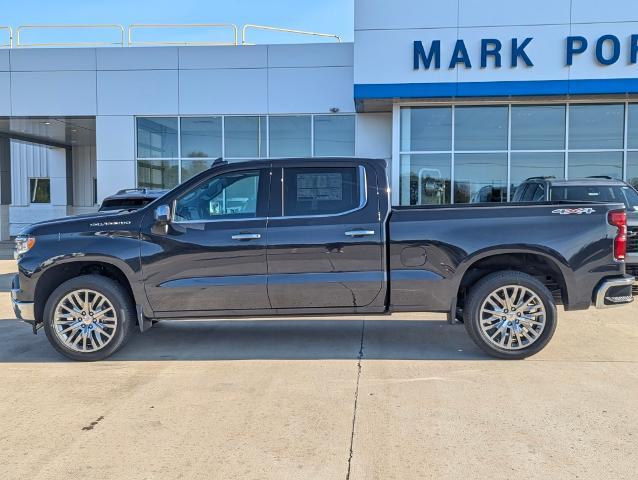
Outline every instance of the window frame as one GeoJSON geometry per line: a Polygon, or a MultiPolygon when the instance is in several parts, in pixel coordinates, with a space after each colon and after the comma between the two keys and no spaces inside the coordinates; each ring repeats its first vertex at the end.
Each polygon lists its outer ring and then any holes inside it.
{"type": "Polygon", "coordinates": [[[400,189],[400,180],[403,169],[401,162],[401,156],[440,153],[450,154],[452,159],[451,200],[450,205],[458,203],[454,199],[455,187],[455,153],[507,153],[508,162],[507,169],[507,197],[509,203],[515,190],[512,184],[512,154],[519,153],[530,153],[534,154],[551,153],[563,153],[563,174],[561,178],[569,179],[569,155],[576,153],[606,153],[617,152],[622,154],[622,176],[618,179],[628,182],[628,159],[634,151],[638,156],[638,143],[632,148],[628,147],[629,115],[630,109],[638,109],[638,101],[615,98],[587,99],[562,99],[543,99],[542,101],[509,99],[505,100],[462,100],[454,102],[429,101],[425,102],[414,101],[396,102],[393,107],[393,126],[391,183],[392,187],[391,205],[401,205],[402,193],[400,189]],[[454,149],[454,135],[455,111],[457,107],[467,107],[470,106],[482,107],[501,106],[508,107],[508,141],[507,150],[481,151],[458,151],[454,149]],[[576,105],[624,105],[624,135],[622,148],[578,149],[573,149],[569,147],[570,123],[570,108],[576,105]],[[512,108],[523,106],[556,106],[564,105],[566,110],[564,135],[565,139],[564,149],[522,150],[512,148],[512,108]],[[401,128],[402,109],[409,108],[439,108],[446,107],[452,109],[452,135],[453,145],[452,150],[438,151],[416,151],[402,149],[401,140],[402,133],[401,128]]]}
{"type": "Polygon", "coordinates": [[[51,177],[45,177],[38,176],[34,177],[28,177],[29,205],[51,205],[52,203],[51,179],[51,177]],[[36,181],[36,190],[37,188],[37,180],[48,180],[49,186],[49,200],[46,202],[36,202],[32,201],[33,194],[31,190],[31,183],[32,179],[36,181]]]}
{"type": "Polygon", "coordinates": [[[257,161],[271,159],[281,159],[290,157],[273,157],[270,153],[270,119],[276,117],[293,117],[306,116],[310,117],[310,158],[356,158],[356,135],[358,123],[358,115],[354,112],[336,112],[332,113],[307,113],[273,114],[258,113],[244,114],[217,114],[213,113],[193,115],[140,115],[134,116],[134,145],[135,173],[135,185],[137,186],[139,181],[138,174],[138,162],[146,160],[169,161],[177,161],[178,173],[177,187],[186,181],[182,174],[182,161],[207,160],[212,163],[216,158],[211,157],[193,158],[183,156],[182,151],[181,127],[182,119],[201,118],[221,118],[221,158],[230,162],[249,161],[257,161]],[[355,150],[354,155],[320,156],[315,156],[315,117],[325,117],[328,116],[354,116],[354,136],[355,150]],[[163,118],[175,118],[177,122],[177,155],[173,157],[144,157],[138,156],[138,130],[137,125],[140,118],[144,119],[163,118]],[[226,157],[226,138],[225,125],[228,117],[259,117],[264,119],[264,138],[259,138],[259,142],[266,142],[263,146],[265,150],[264,155],[259,157],[226,157]]]}

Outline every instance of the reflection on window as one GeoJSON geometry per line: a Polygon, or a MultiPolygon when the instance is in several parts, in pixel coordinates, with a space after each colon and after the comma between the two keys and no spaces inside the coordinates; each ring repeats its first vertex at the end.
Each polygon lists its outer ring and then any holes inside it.
{"type": "Polygon", "coordinates": [[[511,150],[563,150],[565,145],[565,105],[543,106],[512,106],[511,117],[511,150]]]}
{"type": "Polygon", "coordinates": [[[256,218],[259,180],[259,170],[249,171],[231,172],[217,176],[192,190],[176,201],[175,220],[180,221],[198,221],[231,219],[236,218],[256,218]]]}
{"type": "Polygon", "coordinates": [[[262,116],[229,116],[224,119],[225,153],[226,158],[258,158],[267,156],[266,135],[266,117],[262,116]]]}
{"type": "Polygon", "coordinates": [[[624,104],[614,104],[610,105],[570,105],[569,135],[569,149],[622,149],[624,134],[624,104]]]}
{"type": "Polygon", "coordinates": [[[470,203],[503,202],[507,201],[507,153],[499,154],[457,154],[455,158],[455,203],[470,203]]]}
{"type": "Polygon", "coordinates": [[[597,176],[607,176],[616,179],[622,179],[623,157],[623,152],[569,152],[569,159],[568,175],[570,179],[597,176]]]}
{"type": "Polygon", "coordinates": [[[402,108],[400,120],[401,122],[401,151],[448,151],[452,149],[452,107],[430,107],[420,108],[402,108]]]}
{"type": "Polygon", "coordinates": [[[177,118],[171,117],[141,117],[137,119],[137,154],[138,158],[172,158],[178,156],[177,139],[177,118]]]}
{"type": "Polygon", "coordinates": [[[314,168],[284,168],[284,216],[295,216],[320,215],[341,213],[358,208],[360,199],[357,169],[353,167],[318,167],[314,168]]]}
{"type": "Polygon", "coordinates": [[[30,190],[30,203],[43,203],[47,204],[51,202],[50,178],[29,178],[30,190]]]}
{"type": "Polygon", "coordinates": [[[628,152],[627,163],[627,182],[631,184],[633,187],[638,189],[638,152],[628,152]]]}
{"type": "Polygon", "coordinates": [[[355,117],[351,115],[316,115],[314,118],[314,156],[354,156],[355,152],[355,117]]]}
{"type": "Polygon", "coordinates": [[[269,118],[269,129],[270,157],[302,157],[311,155],[311,116],[274,116],[269,118]]]}
{"type": "Polygon", "coordinates": [[[138,186],[143,187],[157,189],[169,189],[175,187],[178,183],[178,160],[138,160],[138,186]]]}
{"type": "Polygon", "coordinates": [[[629,104],[628,113],[628,123],[627,144],[629,149],[638,149],[638,104],[629,104]]]}
{"type": "Polygon", "coordinates": [[[221,143],[222,135],[222,122],[221,117],[194,117],[192,118],[182,118],[180,135],[181,141],[181,156],[184,158],[218,158],[222,156],[222,147],[221,143]]]}
{"type": "Polygon", "coordinates": [[[214,159],[201,159],[197,160],[181,160],[181,182],[184,182],[194,176],[210,168],[214,159]]]}
{"type": "Polygon", "coordinates": [[[447,204],[451,202],[451,154],[413,154],[411,155],[401,155],[400,195],[402,205],[410,205],[447,204]]]}
{"type": "Polygon", "coordinates": [[[532,177],[538,177],[549,176],[557,178],[564,178],[565,167],[564,160],[564,153],[560,152],[511,152],[511,196],[513,197],[516,189],[525,180],[532,177]]]}
{"type": "Polygon", "coordinates": [[[455,150],[460,151],[503,150],[507,150],[508,140],[508,107],[504,106],[486,107],[475,107],[457,107],[455,110],[455,137],[454,146],[455,150]]]}

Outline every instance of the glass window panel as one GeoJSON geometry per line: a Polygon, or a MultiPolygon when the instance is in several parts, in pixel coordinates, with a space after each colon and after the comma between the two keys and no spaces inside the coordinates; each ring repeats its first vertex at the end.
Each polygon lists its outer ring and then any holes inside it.
{"type": "Polygon", "coordinates": [[[627,140],[628,148],[633,149],[638,149],[638,104],[629,104],[628,115],[628,136],[627,140]]]}
{"type": "Polygon", "coordinates": [[[314,156],[354,156],[355,152],[355,115],[316,115],[314,118],[314,156]]]}
{"type": "Polygon", "coordinates": [[[218,158],[222,156],[222,122],[221,117],[194,117],[190,118],[181,118],[181,154],[183,158],[218,158]]]}
{"type": "Polygon", "coordinates": [[[508,140],[508,108],[504,106],[496,106],[492,107],[457,107],[455,110],[455,149],[465,151],[498,150],[507,150],[508,140]]]}
{"type": "Polygon", "coordinates": [[[569,149],[622,149],[624,145],[624,104],[611,104],[609,105],[570,105],[569,134],[569,149]]]}
{"type": "Polygon", "coordinates": [[[225,154],[226,158],[257,158],[266,156],[265,129],[266,131],[266,117],[252,116],[230,116],[224,118],[225,154]]]}
{"type": "Polygon", "coordinates": [[[480,153],[476,154],[455,154],[455,203],[505,202],[507,198],[507,153],[501,153],[493,154],[489,153],[480,153]]]}
{"type": "Polygon", "coordinates": [[[51,201],[50,178],[29,178],[30,188],[30,203],[50,203],[51,201]]]}
{"type": "Polygon", "coordinates": [[[565,121],[566,109],[565,105],[552,105],[548,106],[513,106],[511,114],[511,150],[560,150],[565,148],[565,121]]]}
{"type": "Polygon", "coordinates": [[[340,213],[358,208],[360,203],[360,195],[359,176],[355,167],[303,167],[301,168],[284,168],[284,216],[324,215],[340,213]]]}
{"type": "Polygon", "coordinates": [[[207,159],[187,160],[185,159],[181,161],[181,182],[184,182],[197,174],[210,168],[214,159],[207,159]]]}
{"type": "Polygon", "coordinates": [[[178,156],[177,139],[177,118],[169,117],[137,117],[137,154],[138,158],[172,158],[178,156]]]}
{"type": "Polygon", "coordinates": [[[511,195],[514,196],[515,191],[522,182],[531,177],[551,176],[557,178],[564,178],[564,155],[562,152],[552,153],[544,153],[511,152],[511,195]]]}
{"type": "Polygon", "coordinates": [[[271,116],[269,120],[270,157],[305,157],[311,155],[311,116],[271,116]]]}
{"type": "Polygon", "coordinates": [[[638,189],[638,152],[628,152],[627,163],[627,174],[626,176],[628,184],[629,182],[633,187],[638,189]]]}
{"type": "Polygon", "coordinates": [[[401,151],[448,151],[452,149],[452,107],[425,107],[423,108],[401,108],[401,151]]]}
{"type": "Polygon", "coordinates": [[[617,179],[622,179],[623,173],[623,152],[569,152],[569,160],[568,175],[570,179],[594,176],[608,176],[617,179]]]}
{"type": "Polygon", "coordinates": [[[401,155],[400,200],[400,205],[412,205],[447,204],[451,203],[451,154],[414,154],[410,155],[401,155]]]}
{"type": "Polygon", "coordinates": [[[138,186],[142,187],[160,189],[169,189],[175,187],[178,183],[178,160],[139,160],[137,166],[138,172],[138,186]]]}
{"type": "Polygon", "coordinates": [[[209,220],[235,218],[256,218],[259,180],[259,170],[247,171],[231,172],[219,175],[195,188],[176,201],[175,216],[176,221],[209,220]]]}

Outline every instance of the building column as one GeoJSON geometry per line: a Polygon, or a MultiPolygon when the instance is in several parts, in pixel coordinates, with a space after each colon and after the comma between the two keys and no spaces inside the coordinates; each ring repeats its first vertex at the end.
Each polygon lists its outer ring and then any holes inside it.
{"type": "Polygon", "coordinates": [[[11,160],[10,139],[7,137],[0,136],[0,240],[5,241],[10,239],[9,210],[12,198],[11,191],[11,160]]]}
{"type": "Polygon", "coordinates": [[[96,116],[96,157],[97,179],[97,199],[99,204],[106,197],[115,193],[119,190],[136,187],[135,138],[135,118],[131,116],[96,116]]]}

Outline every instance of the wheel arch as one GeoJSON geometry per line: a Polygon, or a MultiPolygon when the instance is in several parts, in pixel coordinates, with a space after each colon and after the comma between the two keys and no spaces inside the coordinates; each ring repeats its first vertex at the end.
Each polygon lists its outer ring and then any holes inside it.
{"type": "Polygon", "coordinates": [[[57,262],[44,270],[39,276],[35,286],[34,295],[34,314],[37,322],[41,322],[47,300],[51,294],[59,285],[68,280],[83,275],[94,274],[104,276],[113,280],[123,287],[135,305],[140,305],[144,301],[139,292],[135,293],[134,284],[130,277],[131,273],[128,268],[103,259],[84,258],[80,260],[70,260],[57,262]]]}
{"type": "Polygon", "coordinates": [[[499,271],[519,271],[530,275],[540,280],[554,294],[555,300],[566,305],[569,304],[569,286],[570,275],[567,261],[557,252],[548,252],[540,249],[520,248],[503,248],[503,249],[480,252],[468,258],[458,272],[458,282],[456,290],[457,305],[462,307],[467,293],[472,286],[487,275],[499,271]]]}

